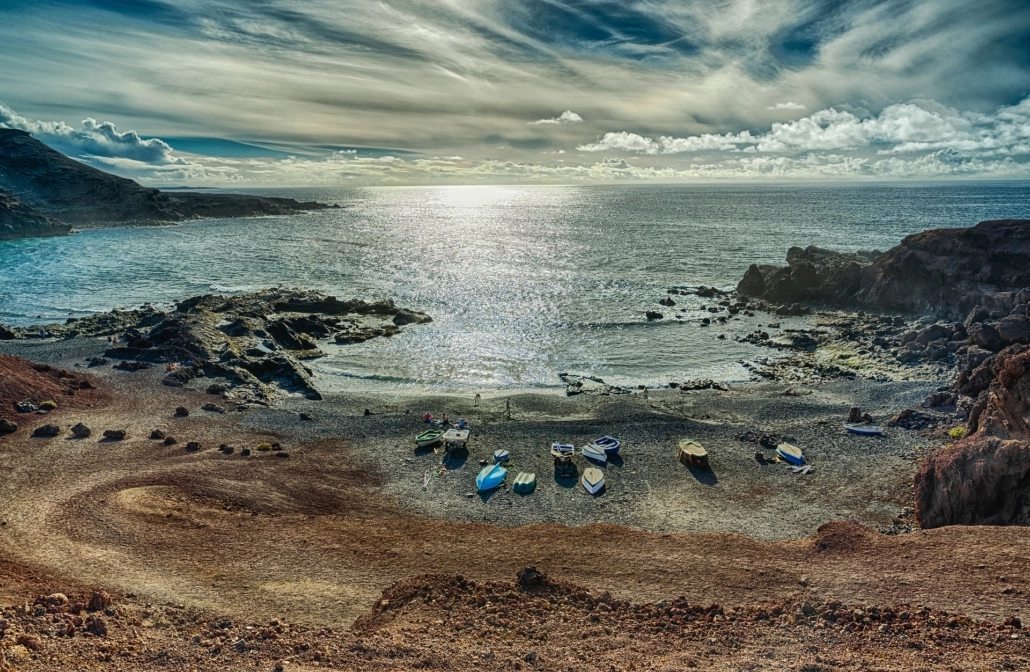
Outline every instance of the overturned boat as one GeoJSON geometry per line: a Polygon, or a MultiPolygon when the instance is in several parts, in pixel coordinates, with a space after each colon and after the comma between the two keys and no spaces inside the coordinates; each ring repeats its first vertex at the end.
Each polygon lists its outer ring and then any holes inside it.
{"type": "Polygon", "coordinates": [[[493,454],[493,459],[496,464],[508,461],[510,457],[510,451],[503,449],[496,449],[493,454]]]}
{"type": "Polygon", "coordinates": [[[707,451],[695,440],[691,438],[684,438],[679,441],[679,445],[678,456],[679,462],[687,466],[699,468],[705,468],[709,466],[709,460],[707,451]]]}
{"type": "Polygon", "coordinates": [[[607,463],[607,455],[604,450],[592,444],[581,447],[581,454],[586,458],[595,462],[603,464],[607,463]]]}
{"type": "Polygon", "coordinates": [[[869,436],[880,436],[884,434],[884,430],[882,427],[869,425],[850,423],[846,423],[844,426],[847,431],[855,434],[869,436]]]}
{"type": "Polygon", "coordinates": [[[601,491],[605,485],[605,481],[604,474],[601,470],[594,467],[585,468],[581,481],[583,486],[589,494],[594,495],[601,491]]]}
{"type": "Polygon", "coordinates": [[[506,478],[507,470],[498,464],[493,464],[483,468],[477,476],[476,482],[478,491],[482,492],[491,490],[501,485],[506,478]]]}
{"type": "Polygon", "coordinates": [[[524,494],[532,492],[536,486],[536,476],[534,473],[520,472],[513,481],[513,490],[517,493],[524,494]]]}
{"type": "Polygon", "coordinates": [[[782,459],[792,465],[802,465],[806,461],[800,448],[788,443],[779,443],[776,449],[776,454],[782,459]]]}

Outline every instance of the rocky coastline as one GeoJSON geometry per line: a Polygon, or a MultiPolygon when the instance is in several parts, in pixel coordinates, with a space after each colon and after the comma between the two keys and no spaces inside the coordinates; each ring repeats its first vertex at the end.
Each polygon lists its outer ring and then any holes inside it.
{"type": "Polygon", "coordinates": [[[41,143],[25,131],[0,128],[0,240],[45,235],[61,235],[69,232],[71,226],[114,226],[164,224],[204,218],[288,215],[339,207],[316,202],[300,202],[292,199],[233,194],[183,192],[163,192],[82,164],[41,143]]]}
{"type": "Polygon", "coordinates": [[[396,335],[405,325],[431,322],[433,318],[423,313],[398,307],[391,301],[367,303],[361,300],[344,301],[320,292],[275,288],[244,295],[201,295],[178,302],[168,311],[149,304],[133,310],[117,310],[80,319],[73,318],[60,325],[41,325],[25,328],[0,328],[0,339],[37,338],[41,335],[65,339],[115,337],[120,341],[109,344],[102,357],[90,358],[89,367],[108,366],[133,371],[159,366],[165,367],[164,386],[181,387],[200,377],[206,379],[206,390],[238,404],[266,405],[284,394],[299,394],[310,399],[322,399],[303,361],[323,356],[319,341],[347,344],[396,335]]]}

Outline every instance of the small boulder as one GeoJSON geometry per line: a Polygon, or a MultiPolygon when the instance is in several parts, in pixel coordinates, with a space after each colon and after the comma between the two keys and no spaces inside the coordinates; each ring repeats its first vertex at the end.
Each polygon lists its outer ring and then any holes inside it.
{"type": "Polygon", "coordinates": [[[165,434],[161,429],[156,429],[151,432],[150,439],[153,440],[161,440],[166,438],[165,434]]]}
{"type": "Polygon", "coordinates": [[[199,442],[195,441],[191,441],[186,443],[186,452],[196,452],[200,450],[201,446],[199,442]]]}
{"type": "Polygon", "coordinates": [[[663,319],[665,317],[662,313],[655,311],[646,311],[645,316],[648,321],[659,320],[663,319]]]}
{"type": "Polygon", "coordinates": [[[214,395],[220,395],[224,393],[229,389],[227,385],[223,383],[213,383],[206,388],[206,393],[214,395]]]}
{"type": "Polygon", "coordinates": [[[111,361],[103,357],[96,356],[91,358],[88,362],[88,367],[107,366],[111,361]]]}
{"type": "Polygon", "coordinates": [[[971,340],[978,346],[986,350],[993,352],[999,352],[1004,346],[1004,341],[996,328],[990,324],[986,323],[977,323],[967,328],[967,332],[971,340]]]}
{"type": "Polygon", "coordinates": [[[164,439],[163,444],[167,446],[178,444],[177,443],[177,439],[173,436],[168,436],[164,439]]]}
{"type": "Polygon", "coordinates": [[[669,307],[677,305],[675,301],[670,297],[664,297],[658,301],[659,304],[665,306],[669,307]]]}
{"type": "Polygon", "coordinates": [[[953,331],[949,328],[939,324],[933,324],[919,332],[915,340],[920,345],[925,346],[934,341],[944,338],[950,338],[953,331]]]}
{"type": "Polygon", "coordinates": [[[186,407],[181,406],[176,408],[174,413],[175,417],[185,417],[189,416],[190,412],[186,407]]]}
{"type": "Polygon", "coordinates": [[[57,436],[60,434],[61,430],[59,426],[52,424],[45,424],[33,430],[32,437],[39,437],[48,438],[57,436]]]}
{"type": "Polygon", "coordinates": [[[208,402],[210,403],[206,403],[202,406],[202,410],[212,412],[223,414],[226,412],[224,408],[216,404],[208,402]]]}
{"type": "Polygon", "coordinates": [[[124,440],[126,438],[127,434],[126,430],[122,429],[117,430],[105,430],[103,433],[104,438],[109,440],[118,441],[124,440]]]}
{"type": "Polygon", "coordinates": [[[973,325],[986,321],[990,316],[990,312],[981,306],[978,305],[972,309],[965,319],[963,324],[967,329],[973,325]]]}
{"type": "Polygon", "coordinates": [[[17,333],[12,330],[4,325],[0,325],[0,340],[13,340],[18,338],[17,333]]]}
{"type": "Polygon", "coordinates": [[[106,636],[108,632],[108,628],[103,618],[98,614],[92,614],[85,619],[85,629],[98,637],[106,636]]]}
{"type": "Polygon", "coordinates": [[[997,323],[996,329],[1002,340],[1007,344],[1011,344],[1018,343],[1023,344],[1030,343],[1030,320],[1024,315],[1011,315],[1004,318],[997,323]]]}
{"type": "Polygon", "coordinates": [[[242,456],[246,457],[251,455],[251,450],[248,448],[243,448],[241,451],[241,456],[242,456]]]}
{"type": "Polygon", "coordinates": [[[315,421],[315,418],[311,415],[305,412],[301,412],[299,415],[300,420],[307,421],[315,421]]]}
{"type": "Polygon", "coordinates": [[[82,423],[81,422],[70,428],[73,435],[79,438],[88,438],[91,434],[91,429],[82,423]]]}
{"type": "Polygon", "coordinates": [[[102,590],[96,590],[92,595],[87,606],[87,610],[93,612],[102,611],[112,605],[112,597],[106,592],[102,590]]]}
{"type": "Polygon", "coordinates": [[[8,434],[16,432],[19,426],[15,423],[6,419],[0,419],[0,434],[8,434]]]}
{"type": "Polygon", "coordinates": [[[16,402],[14,405],[15,410],[20,413],[34,413],[38,411],[39,407],[35,404],[31,402],[26,400],[27,401],[16,402]]]}

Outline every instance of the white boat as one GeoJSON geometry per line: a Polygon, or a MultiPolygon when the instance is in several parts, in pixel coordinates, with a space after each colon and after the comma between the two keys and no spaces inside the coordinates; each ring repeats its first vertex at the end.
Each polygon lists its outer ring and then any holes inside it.
{"type": "Polygon", "coordinates": [[[605,482],[603,471],[594,467],[590,467],[584,470],[582,478],[582,483],[587,492],[592,495],[597,493],[604,488],[605,482]]]}
{"type": "Polygon", "coordinates": [[[550,453],[554,457],[563,461],[571,460],[574,454],[574,446],[571,444],[562,444],[556,441],[552,445],[550,453]]]}
{"type": "Polygon", "coordinates": [[[493,454],[494,463],[499,464],[505,462],[510,458],[510,451],[503,449],[496,449],[493,454]]]}
{"type": "Polygon", "coordinates": [[[882,427],[867,425],[856,424],[850,423],[852,424],[844,424],[845,428],[850,432],[860,435],[873,436],[884,435],[884,430],[882,427]]]}
{"type": "Polygon", "coordinates": [[[442,439],[448,446],[466,445],[469,437],[469,430],[463,429],[450,428],[443,434],[442,439]]]}
{"type": "Polygon", "coordinates": [[[604,449],[592,444],[581,447],[581,454],[588,459],[603,464],[607,462],[607,455],[604,449]]]}

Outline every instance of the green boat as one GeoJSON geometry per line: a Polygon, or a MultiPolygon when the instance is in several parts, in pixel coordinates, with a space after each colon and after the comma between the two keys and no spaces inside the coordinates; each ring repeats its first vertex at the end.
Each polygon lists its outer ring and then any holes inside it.
{"type": "Polygon", "coordinates": [[[536,477],[534,473],[520,472],[513,482],[513,490],[517,493],[530,493],[535,489],[536,483],[536,477]]]}
{"type": "Polygon", "coordinates": [[[431,429],[416,435],[415,440],[418,447],[422,448],[430,446],[440,442],[441,438],[444,434],[444,430],[440,429],[431,429]]]}

